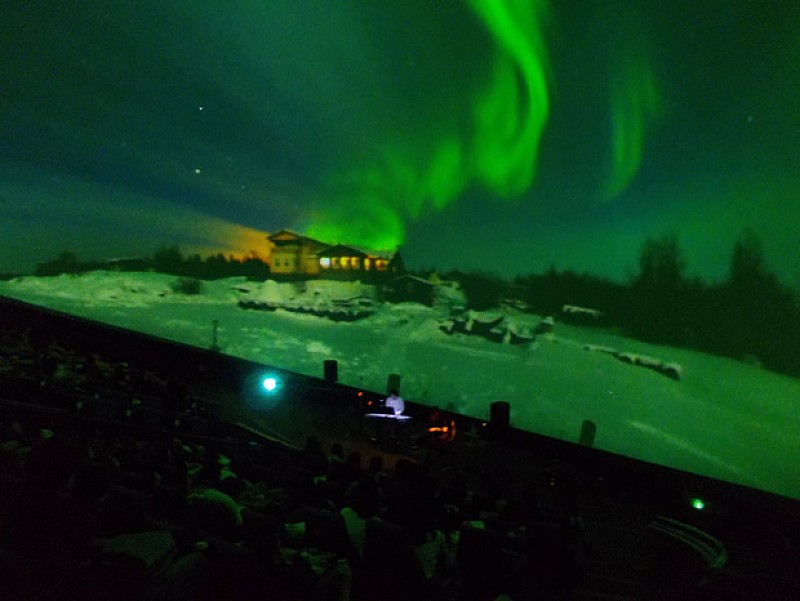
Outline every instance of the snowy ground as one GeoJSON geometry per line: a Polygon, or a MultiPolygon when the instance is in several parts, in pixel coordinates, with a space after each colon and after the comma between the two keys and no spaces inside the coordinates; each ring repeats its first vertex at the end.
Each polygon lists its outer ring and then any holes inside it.
{"type": "MultiPolygon", "coordinates": [[[[640,343],[607,331],[556,324],[555,335],[524,346],[495,343],[475,336],[447,335],[437,328],[442,316],[432,309],[412,303],[378,305],[374,315],[356,322],[342,322],[281,310],[273,312],[246,311],[237,307],[238,300],[324,304],[335,299],[373,296],[371,287],[341,282],[314,282],[305,290],[294,284],[255,283],[236,278],[204,283],[203,293],[194,297],[174,293],[169,286],[176,278],[154,273],[135,274],[95,272],[79,276],[27,277],[0,283],[0,294],[180,342],[208,348],[212,341],[212,321],[218,320],[219,345],[224,353],[320,377],[324,359],[338,360],[340,383],[383,392],[390,372],[402,375],[401,393],[408,399],[427,405],[437,405],[480,418],[488,418],[491,401],[510,401],[513,426],[576,442],[584,419],[597,423],[597,448],[800,498],[800,397],[800,382],[741,362],[685,350],[640,343]],[[684,371],[680,382],[651,370],[626,364],[607,353],[586,350],[586,345],[598,345],[679,363],[684,371]]],[[[507,316],[523,326],[535,325],[540,317],[516,314],[507,316]]]]}

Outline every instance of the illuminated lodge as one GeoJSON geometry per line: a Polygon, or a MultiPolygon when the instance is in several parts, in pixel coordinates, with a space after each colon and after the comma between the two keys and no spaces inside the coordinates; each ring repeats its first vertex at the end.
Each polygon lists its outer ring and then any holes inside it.
{"type": "Polygon", "coordinates": [[[358,279],[392,274],[396,275],[403,272],[401,261],[397,252],[385,252],[371,251],[342,244],[331,245],[284,229],[267,237],[272,246],[270,261],[271,273],[275,275],[300,276],[317,276],[346,279],[358,279]]]}
{"type": "Polygon", "coordinates": [[[320,266],[317,254],[331,245],[295,233],[288,230],[282,230],[267,237],[272,246],[269,263],[272,274],[293,275],[318,275],[320,271],[320,266]]]}

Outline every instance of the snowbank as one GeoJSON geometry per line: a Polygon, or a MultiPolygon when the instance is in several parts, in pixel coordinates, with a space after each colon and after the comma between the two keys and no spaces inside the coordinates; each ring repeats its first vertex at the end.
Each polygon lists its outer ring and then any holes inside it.
{"type": "MultiPolygon", "coordinates": [[[[358,282],[318,281],[306,283],[249,282],[241,278],[204,282],[201,295],[178,295],[169,290],[176,277],[153,273],[94,272],[79,276],[27,277],[0,283],[0,294],[196,346],[208,347],[212,321],[218,321],[219,345],[225,353],[322,378],[323,360],[338,359],[340,382],[376,391],[385,389],[388,374],[401,374],[403,397],[425,404],[454,407],[477,418],[488,418],[491,401],[510,401],[513,426],[576,442],[583,419],[597,423],[596,448],[793,496],[800,496],[800,467],[785,458],[800,455],[799,381],[729,359],[687,350],[654,345],[627,338],[614,331],[559,323],[556,335],[538,345],[499,344],[476,335],[449,335],[439,330],[439,310],[416,303],[376,303],[369,318],[349,323],[280,310],[270,313],[239,310],[239,300],[318,303],[375,298],[375,288],[358,282]],[[676,370],[680,383],[652,371],[659,365],[676,370]]],[[[478,330],[499,318],[513,318],[514,330],[535,328],[542,318],[527,313],[470,313],[478,330]]]]}
{"type": "Polygon", "coordinates": [[[236,288],[241,291],[248,290],[247,300],[281,305],[294,304],[304,304],[310,307],[333,303],[337,301],[347,301],[357,299],[365,299],[374,300],[377,294],[374,286],[351,281],[312,280],[304,282],[277,282],[270,279],[260,284],[255,284],[236,288]]]}

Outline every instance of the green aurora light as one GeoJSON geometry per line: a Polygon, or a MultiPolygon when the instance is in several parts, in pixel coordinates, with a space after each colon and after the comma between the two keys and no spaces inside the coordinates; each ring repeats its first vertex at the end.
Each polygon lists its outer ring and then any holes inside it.
{"type": "Polygon", "coordinates": [[[624,192],[636,175],[642,163],[646,129],[661,114],[663,102],[653,71],[648,61],[642,60],[630,62],[612,82],[611,93],[611,128],[612,162],[610,174],[604,185],[603,196],[605,200],[611,200],[624,192]]]}
{"type": "Polygon", "coordinates": [[[287,227],[322,239],[389,250],[400,242],[409,268],[481,270],[510,277],[556,267],[627,280],[646,237],[677,232],[692,276],[719,283],[726,277],[730,251],[740,231],[752,228],[763,241],[770,266],[787,282],[800,289],[797,226],[800,161],[800,3],[651,1],[570,3],[541,0],[491,0],[374,2],[305,0],[243,1],[223,12],[212,0],[148,1],[113,5],[66,0],[60,3],[6,2],[0,21],[4,86],[0,108],[0,272],[27,272],[69,247],[85,259],[141,255],[174,243],[189,253],[266,253],[266,234],[287,227]]]}
{"type": "Polygon", "coordinates": [[[404,242],[406,221],[418,219],[428,211],[440,211],[451,204],[472,184],[478,184],[502,198],[515,198],[527,190],[534,180],[540,141],[549,112],[548,81],[548,59],[542,23],[547,12],[545,1],[509,0],[488,3],[480,0],[470,0],[469,4],[496,42],[493,69],[488,85],[474,99],[472,105],[472,131],[464,135],[431,127],[439,139],[422,141],[421,145],[434,150],[421,152],[406,140],[385,144],[371,163],[331,178],[326,196],[313,216],[307,231],[309,235],[328,241],[348,240],[377,249],[392,248],[404,242]]]}
{"type": "Polygon", "coordinates": [[[509,0],[505,2],[486,2],[479,0],[471,0],[471,5],[484,21],[498,44],[493,82],[476,104],[476,118],[477,128],[475,141],[477,172],[483,185],[505,197],[513,197],[527,190],[534,178],[540,140],[547,119],[549,106],[547,82],[547,54],[542,28],[543,17],[546,12],[546,4],[542,1],[509,0]]]}

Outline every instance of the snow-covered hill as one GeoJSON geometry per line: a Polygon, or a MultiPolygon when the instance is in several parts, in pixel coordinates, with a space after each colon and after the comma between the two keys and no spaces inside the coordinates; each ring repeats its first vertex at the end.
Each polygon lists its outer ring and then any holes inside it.
{"type": "MultiPolygon", "coordinates": [[[[212,321],[218,321],[221,352],[321,377],[324,359],[338,360],[340,382],[377,391],[385,390],[388,374],[401,374],[403,396],[416,402],[445,407],[480,418],[488,418],[490,404],[496,400],[510,401],[513,426],[576,442],[584,419],[597,423],[597,448],[800,498],[800,466],[793,458],[800,456],[800,382],[741,362],[686,350],[645,344],[608,331],[556,324],[553,336],[540,336],[534,344],[510,345],[463,334],[448,335],[440,330],[441,313],[415,303],[377,304],[374,315],[354,322],[341,322],[279,309],[273,312],[245,311],[236,305],[241,300],[281,303],[323,303],[356,298],[375,299],[374,288],[356,282],[258,283],[236,278],[203,283],[202,294],[188,296],[173,291],[174,277],[160,274],[97,272],[48,278],[26,277],[0,283],[0,294],[120,326],[203,347],[212,344],[212,321]],[[655,371],[625,363],[596,347],[651,357],[682,366],[680,382],[655,371]]],[[[514,312],[505,316],[521,327],[535,327],[541,317],[514,312]]]]}

